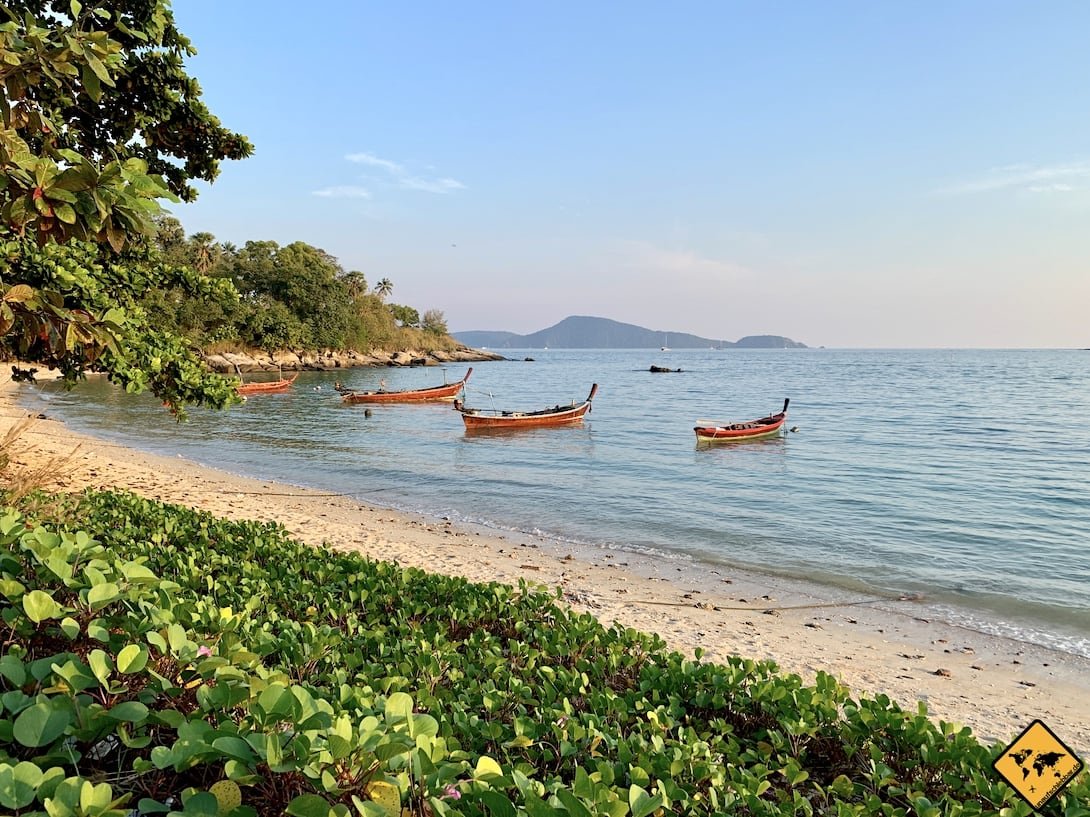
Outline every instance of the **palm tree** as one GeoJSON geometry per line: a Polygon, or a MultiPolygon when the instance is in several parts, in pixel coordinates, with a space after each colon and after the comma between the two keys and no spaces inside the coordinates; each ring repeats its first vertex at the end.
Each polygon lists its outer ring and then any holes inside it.
{"type": "Polygon", "coordinates": [[[348,289],[349,297],[354,300],[358,299],[366,293],[367,287],[365,276],[360,271],[352,271],[345,274],[341,279],[348,289]]]}
{"type": "Polygon", "coordinates": [[[211,233],[203,232],[197,232],[190,237],[194,255],[194,266],[199,273],[206,273],[217,262],[219,254],[219,249],[215,243],[215,237],[211,233]]]}
{"type": "Polygon", "coordinates": [[[382,278],[376,285],[374,290],[380,299],[384,299],[392,292],[393,284],[388,278],[382,278]]]}

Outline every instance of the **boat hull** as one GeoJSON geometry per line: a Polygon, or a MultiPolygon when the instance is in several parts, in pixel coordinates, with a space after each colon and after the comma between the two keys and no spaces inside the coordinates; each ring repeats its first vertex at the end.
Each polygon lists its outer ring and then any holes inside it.
{"type": "Polygon", "coordinates": [[[259,394],[278,393],[288,391],[293,385],[299,374],[295,374],[291,378],[268,382],[259,382],[240,384],[236,386],[236,390],[239,395],[248,396],[259,394]]]}
{"type": "Polygon", "coordinates": [[[694,431],[698,443],[722,443],[745,442],[771,438],[779,435],[786,420],[789,400],[785,400],[784,407],[780,413],[751,421],[738,423],[695,425],[694,431]]]}
{"type": "Polygon", "coordinates": [[[342,395],[342,402],[349,404],[439,402],[455,400],[459,392],[463,389],[474,369],[470,368],[463,379],[457,382],[423,389],[398,391],[350,392],[342,395]]]}
{"type": "Polygon", "coordinates": [[[591,409],[593,398],[597,390],[597,384],[593,384],[587,399],[581,403],[537,412],[490,412],[483,410],[467,409],[456,402],[454,407],[461,415],[467,430],[518,429],[564,426],[581,423],[584,417],[591,409]]]}

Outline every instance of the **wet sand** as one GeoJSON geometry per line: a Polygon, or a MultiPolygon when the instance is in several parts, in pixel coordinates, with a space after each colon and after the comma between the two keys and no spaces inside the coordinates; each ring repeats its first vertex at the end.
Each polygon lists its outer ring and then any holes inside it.
{"type": "MultiPolygon", "coordinates": [[[[910,710],[924,700],[933,718],[970,726],[983,741],[1006,741],[1039,717],[1084,758],[1090,753],[1090,660],[944,623],[920,600],[879,599],[681,560],[653,558],[628,551],[580,548],[538,537],[518,537],[362,504],[348,497],[238,476],[177,457],[154,455],[81,435],[50,419],[36,419],[14,442],[12,469],[32,469],[56,457],[71,457],[62,474],[41,487],[74,492],[89,486],[130,490],[144,496],[203,509],[227,518],[279,521],[300,539],[477,581],[534,582],[563,593],[568,603],[601,619],[661,635],[670,646],[687,653],[703,647],[705,660],[713,661],[734,654],[753,659],[772,659],[784,670],[811,679],[818,670],[834,674],[857,695],[884,693],[910,710]]],[[[0,383],[0,435],[29,413],[19,405],[17,384],[0,383]]],[[[164,411],[163,423],[174,422],[164,411]]]]}

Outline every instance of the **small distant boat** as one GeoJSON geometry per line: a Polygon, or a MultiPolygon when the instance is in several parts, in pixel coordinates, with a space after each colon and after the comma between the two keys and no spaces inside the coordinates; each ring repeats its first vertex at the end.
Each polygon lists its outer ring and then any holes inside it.
{"type": "Polygon", "coordinates": [[[585,401],[562,406],[558,405],[538,411],[526,412],[473,409],[467,408],[459,401],[455,401],[454,407],[461,415],[467,430],[533,428],[568,425],[582,422],[583,417],[591,410],[592,402],[598,388],[598,384],[593,384],[585,401]]]}
{"type": "Polygon", "coordinates": [[[786,420],[789,398],[786,398],[781,412],[751,421],[722,423],[715,421],[699,421],[694,430],[698,442],[718,443],[727,442],[741,442],[768,438],[778,435],[786,420]]]}
{"type": "Polygon", "coordinates": [[[343,391],[342,402],[350,404],[363,403],[432,402],[454,400],[465,385],[473,371],[471,366],[464,377],[459,381],[421,389],[413,389],[394,391],[388,391],[384,389],[373,391],[343,391]]]}
{"type": "Polygon", "coordinates": [[[284,379],[281,373],[277,381],[259,381],[247,383],[241,383],[236,385],[236,390],[239,395],[246,396],[261,394],[285,392],[291,388],[298,376],[298,371],[288,379],[284,379]]]}
{"type": "Polygon", "coordinates": [[[664,345],[660,347],[660,351],[670,351],[670,348],[668,346],[668,335],[664,335],[664,345]]]}

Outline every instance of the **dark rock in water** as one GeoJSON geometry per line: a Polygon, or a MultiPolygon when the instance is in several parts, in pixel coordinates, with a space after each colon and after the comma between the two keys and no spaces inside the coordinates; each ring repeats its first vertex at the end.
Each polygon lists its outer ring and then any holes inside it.
{"type": "Polygon", "coordinates": [[[667,373],[682,372],[682,368],[672,369],[667,367],[663,367],[655,365],[651,365],[649,371],[653,373],[667,373]]]}
{"type": "Polygon", "coordinates": [[[535,359],[532,357],[525,357],[524,360],[526,362],[535,362],[535,359]]]}

